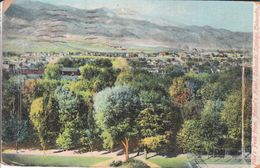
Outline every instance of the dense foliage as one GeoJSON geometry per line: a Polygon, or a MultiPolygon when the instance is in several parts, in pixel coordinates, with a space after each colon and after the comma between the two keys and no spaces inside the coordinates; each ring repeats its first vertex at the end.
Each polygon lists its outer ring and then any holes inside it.
{"type": "MultiPolygon", "coordinates": [[[[60,148],[64,150],[75,149],[90,151],[102,149],[114,150],[123,147],[127,161],[129,152],[136,150],[144,150],[146,154],[150,151],[167,154],[191,152],[199,154],[214,154],[239,153],[241,144],[241,67],[232,68],[226,71],[211,73],[200,73],[186,72],[179,66],[168,67],[160,73],[144,71],[133,68],[114,69],[110,59],[99,59],[80,61],[74,61],[63,59],[57,63],[47,65],[43,79],[27,79],[20,76],[10,76],[5,73],[4,90],[5,103],[3,105],[3,117],[5,121],[3,132],[4,143],[11,142],[17,142],[21,143],[29,139],[28,135],[37,135],[38,141],[43,149],[52,148],[60,148]],[[60,71],[64,67],[70,67],[79,68],[80,76],[73,80],[64,78],[60,71]]],[[[251,91],[251,73],[248,69],[246,73],[246,95],[245,118],[246,143],[247,151],[250,151],[251,91]]]]}

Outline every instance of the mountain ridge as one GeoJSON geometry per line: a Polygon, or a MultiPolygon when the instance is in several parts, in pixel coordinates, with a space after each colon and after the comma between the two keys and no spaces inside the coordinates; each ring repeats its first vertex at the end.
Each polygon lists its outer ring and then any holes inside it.
{"type": "MultiPolygon", "coordinates": [[[[231,49],[252,48],[252,32],[234,32],[224,29],[219,29],[208,26],[168,26],[159,25],[150,21],[130,18],[119,17],[116,12],[107,8],[87,9],[79,9],[67,6],[58,6],[35,1],[32,2],[27,0],[23,3],[17,3],[12,5],[6,13],[4,21],[4,28],[7,44],[10,39],[12,39],[12,44],[8,44],[8,46],[18,44],[14,40],[22,40],[26,43],[34,43],[34,45],[43,42],[51,42],[53,46],[57,42],[68,43],[73,36],[75,40],[93,44],[97,43],[101,43],[110,47],[119,46],[125,49],[146,46],[154,47],[177,48],[182,48],[185,46],[192,48],[215,49],[231,49]],[[22,37],[28,37],[28,40],[27,40],[22,37]]],[[[79,50],[85,50],[81,46],[79,50]]]]}

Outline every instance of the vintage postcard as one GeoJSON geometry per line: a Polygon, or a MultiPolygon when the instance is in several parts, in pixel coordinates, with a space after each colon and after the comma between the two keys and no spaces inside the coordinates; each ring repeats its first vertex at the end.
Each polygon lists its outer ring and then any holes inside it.
{"type": "Polygon", "coordinates": [[[62,0],[58,1],[48,0],[16,0],[9,6],[3,7],[2,18],[2,109],[2,166],[7,167],[31,166],[46,167],[78,167],[171,168],[255,168],[260,162],[259,110],[258,85],[260,6],[252,2],[201,1],[121,0],[62,0]]]}

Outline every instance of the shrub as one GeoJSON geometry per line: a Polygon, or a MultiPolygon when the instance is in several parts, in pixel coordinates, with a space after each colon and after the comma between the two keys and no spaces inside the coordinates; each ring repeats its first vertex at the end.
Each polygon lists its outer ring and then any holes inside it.
{"type": "Polygon", "coordinates": [[[124,168],[149,168],[151,167],[139,160],[129,159],[128,161],[124,163],[121,167],[124,168]]]}
{"type": "Polygon", "coordinates": [[[117,161],[114,160],[114,162],[113,160],[111,164],[110,162],[110,167],[118,167],[122,165],[123,163],[121,160],[117,161]]]}

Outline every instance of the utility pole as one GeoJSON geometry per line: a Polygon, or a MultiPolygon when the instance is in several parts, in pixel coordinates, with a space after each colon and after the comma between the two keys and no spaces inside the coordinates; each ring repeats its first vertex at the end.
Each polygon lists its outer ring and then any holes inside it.
{"type": "Polygon", "coordinates": [[[242,109],[241,108],[242,116],[242,126],[241,131],[242,129],[241,138],[241,153],[243,160],[245,157],[245,149],[244,134],[244,128],[245,124],[244,117],[245,101],[245,67],[243,63],[242,68],[242,107],[241,105],[242,109]]]}
{"type": "Polygon", "coordinates": [[[245,90],[245,81],[246,83],[245,76],[245,68],[249,68],[252,66],[249,64],[247,64],[243,62],[242,65],[242,88],[241,86],[242,94],[242,102],[241,111],[242,115],[240,116],[242,116],[241,133],[241,155],[244,160],[245,156],[245,129],[244,131],[245,125],[245,103],[246,99],[245,90]]]}
{"type": "Polygon", "coordinates": [[[3,18],[2,20],[3,8],[3,3],[4,2],[0,1],[0,167],[2,163],[2,74],[3,76],[2,71],[2,64],[3,60],[2,51],[2,24],[3,18]]]}

